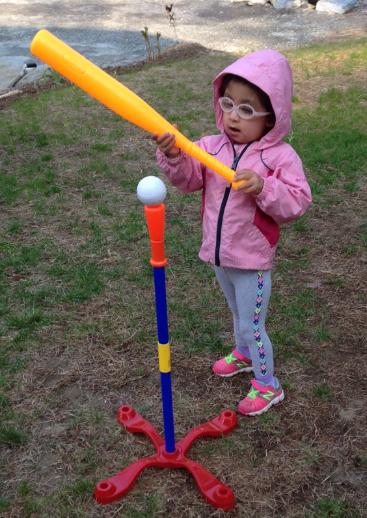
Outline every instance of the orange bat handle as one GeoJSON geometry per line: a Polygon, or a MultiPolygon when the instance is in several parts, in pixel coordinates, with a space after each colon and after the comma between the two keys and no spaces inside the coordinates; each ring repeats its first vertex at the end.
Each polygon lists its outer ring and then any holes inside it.
{"type": "Polygon", "coordinates": [[[183,150],[203,164],[217,173],[232,184],[235,189],[243,182],[233,182],[235,172],[190,141],[142,99],[126,87],[46,30],[41,30],[36,35],[31,44],[31,51],[34,55],[113,111],[130,122],[151,133],[157,132],[159,136],[166,132],[176,135],[176,146],[183,150]]]}

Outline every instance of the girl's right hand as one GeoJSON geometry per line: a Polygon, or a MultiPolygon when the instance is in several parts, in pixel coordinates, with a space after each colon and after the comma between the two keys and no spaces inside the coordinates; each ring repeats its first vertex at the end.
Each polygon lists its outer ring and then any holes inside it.
{"type": "MultiPolygon", "coordinates": [[[[180,150],[176,145],[175,135],[167,132],[160,136],[156,133],[152,133],[152,140],[156,142],[157,146],[167,157],[172,159],[176,158],[179,154],[180,150]]],[[[173,123],[173,127],[177,128],[177,126],[173,123]]]]}

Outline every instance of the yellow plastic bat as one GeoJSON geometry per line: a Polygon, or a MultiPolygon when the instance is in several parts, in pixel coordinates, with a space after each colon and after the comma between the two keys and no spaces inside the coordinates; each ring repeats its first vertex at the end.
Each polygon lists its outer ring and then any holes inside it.
{"type": "Polygon", "coordinates": [[[231,183],[235,189],[244,182],[233,182],[235,172],[190,141],[142,99],[126,87],[46,30],[41,30],[36,35],[31,44],[31,52],[38,58],[116,113],[130,122],[151,133],[157,132],[159,136],[166,132],[175,134],[177,146],[231,183]]]}

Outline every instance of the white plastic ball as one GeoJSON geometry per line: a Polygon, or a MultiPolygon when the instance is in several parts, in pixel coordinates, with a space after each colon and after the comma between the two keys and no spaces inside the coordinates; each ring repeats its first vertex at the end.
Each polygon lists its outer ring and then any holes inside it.
{"type": "Polygon", "coordinates": [[[166,197],[166,187],[162,180],[157,177],[153,176],[149,176],[142,179],[139,183],[137,187],[137,195],[141,203],[145,205],[152,206],[158,205],[164,201],[166,197]]]}

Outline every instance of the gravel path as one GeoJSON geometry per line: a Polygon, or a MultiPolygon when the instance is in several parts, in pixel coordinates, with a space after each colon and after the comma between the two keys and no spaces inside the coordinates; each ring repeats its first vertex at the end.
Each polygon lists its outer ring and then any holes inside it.
{"type": "MultiPolygon", "coordinates": [[[[249,5],[244,2],[232,3],[227,0],[174,0],[173,9],[175,16],[175,24],[170,23],[165,10],[163,0],[128,1],[124,0],[38,0],[0,0],[0,92],[19,73],[25,59],[31,58],[29,47],[31,40],[39,29],[46,28],[101,67],[129,64],[146,58],[146,47],[140,31],[147,26],[152,39],[152,45],[155,49],[155,36],[157,32],[161,33],[161,49],[183,42],[195,42],[212,49],[234,52],[242,52],[269,47],[279,49],[300,46],[327,39],[367,35],[367,0],[362,0],[360,8],[344,15],[334,15],[316,12],[313,8],[277,10],[270,6],[249,5]]],[[[28,76],[28,80],[34,80],[34,72],[28,76]]]]}

